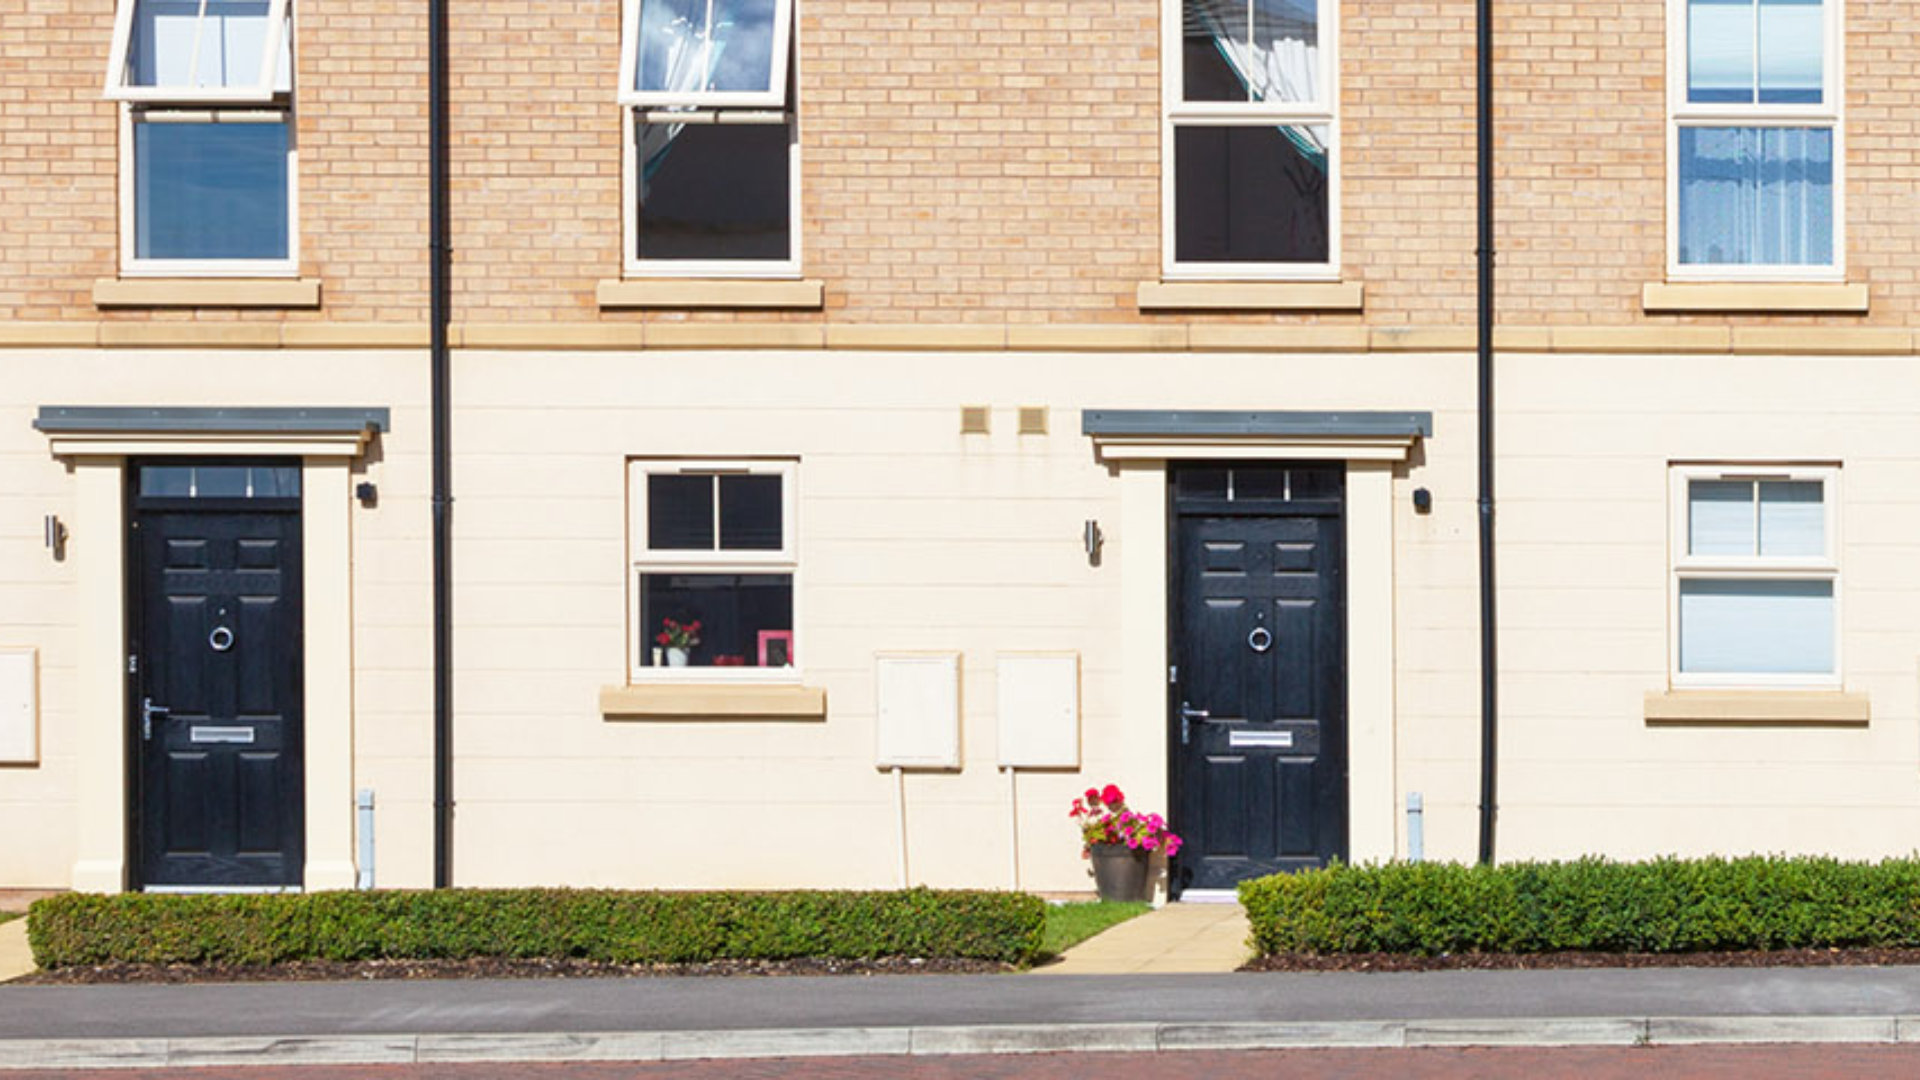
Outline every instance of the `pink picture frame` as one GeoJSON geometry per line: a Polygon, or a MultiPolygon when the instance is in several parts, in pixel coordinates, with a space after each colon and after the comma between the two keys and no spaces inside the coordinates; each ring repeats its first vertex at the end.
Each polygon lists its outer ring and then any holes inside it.
{"type": "Polygon", "coordinates": [[[758,664],[762,667],[785,667],[792,666],[794,662],[793,649],[793,633],[789,630],[763,630],[758,632],[758,664]]]}

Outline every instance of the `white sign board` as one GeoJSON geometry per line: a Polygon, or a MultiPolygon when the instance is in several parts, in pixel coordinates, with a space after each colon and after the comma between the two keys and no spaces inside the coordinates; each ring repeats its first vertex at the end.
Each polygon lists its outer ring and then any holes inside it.
{"type": "Polygon", "coordinates": [[[0,648],[0,764],[32,764],[38,761],[37,732],[38,709],[37,696],[37,654],[34,648],[0,648]]]}
{"type": "Polygon", "coordinates": [[[956,768],[960,767],[959,655],[955,653],[929,654],[876,654],[876,686],[877,720],[876,763],[880,768],[956,768]]]}
{"type": "Polygon", "coordinates": [[[1080,765],[1078,653],[1002,654],[997,657],[997,699],[999,766],[1019,768],[1072,768],[1080,765]]]}

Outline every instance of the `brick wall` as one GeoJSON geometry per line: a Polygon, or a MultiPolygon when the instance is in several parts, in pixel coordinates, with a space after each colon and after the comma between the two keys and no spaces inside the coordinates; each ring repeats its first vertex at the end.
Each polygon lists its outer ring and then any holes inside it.
{"type": "MultiPolygon", "coordinates": [[[[1160,237],[1159,0],[1118,0],[1095,8],[1046,0],[986,0],[956,7],[917,0],[801,0],[798,40],[803,273],[826,282],[827,311],[780,314],[599,313],[593,287],[621,274],[621,111],[615,100],[620,5],[533,0],[477,0],[453,10],[456,317],[474,322],[681,318],[871,322],[1180,322],[1199,316],[1139,314],[1133,290],[1158,275],[1160,237]]],[[[99,312],[88,290],[117,267],[116,106],[99,96],[112,17],[112,0],[0,0],[0,224],[0,319],[274,319],[411,322],[425,317],[425,5],[415,0],[307,0],[299,8],[298,72],[302,271],[325,281],[323,312],[99,312]]],[[[1646,317],[1639,310],[1639,287],[1664,275],[1665,5],[1657,0],[1601,0],[1575,5],[1498,5],[1500,309],[1508,325],[1727,322],[1724,316],[1646,317]]],[[[1235,321],[1466,327],[1473,319],[1473,24],[1469,0],[1382,4],[1346,0],[1341,21],[1342,238],[1345,277],[1367,284],[1365,315],[1210,316],[1235,321]]],[[[1904,325],[1916,319],[1916,209],[1913,51],[1918,0],[1848,8],[1846,235],[1850,278],[1873,286],[1870,316],[1782,321],[1904,325]]]]}

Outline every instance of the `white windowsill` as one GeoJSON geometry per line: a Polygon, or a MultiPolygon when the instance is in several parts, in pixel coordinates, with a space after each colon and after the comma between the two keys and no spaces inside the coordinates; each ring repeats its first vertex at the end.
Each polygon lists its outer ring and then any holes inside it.
{"type": "Polygon", "coordinates": [[[1330,281],[1326,282],[1305,281],[1265,282],[1233,281],[1162,281],[1140,282],[1137,291],[1137,304],[1141,311],[1359,311],[1363,309],[1364,285],[1359,282],[1330,281]]]}
{"type": "Polygon", "coordinates": [[[630,278],[599,281],[596,292],[598,305],[603,309],[644,308],[684,309],[691,308],[819,310],[824,304],[824,283],[817,279],[782,280],[724,279],[667,279],[630,278]]]}
{"type": "Polygon", "coordinates": [[[321,306],[321,280],[316,278],[169,278],[121,277],[95,280],[92,296],[95,305],[102,308],[129,307],[199,307],[317,309],[321,306]]]}
{"type": "Polygon", "coordinates": [[[1715,282],[1669,281],[1648,283],[1643,286],[1643,310],[1650,313],[1685,312],[1822,313],[1866,314],[1870,305],[1867,284],[1854,282],[1715,282]]]}

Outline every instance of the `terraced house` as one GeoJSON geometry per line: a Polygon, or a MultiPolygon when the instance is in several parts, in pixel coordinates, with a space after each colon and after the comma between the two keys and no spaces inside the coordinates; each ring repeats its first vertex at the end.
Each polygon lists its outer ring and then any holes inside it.
{"type": "Polygon", "coordinates": [[[1920,273],[1914,0],[1640,0],[1492,5],[1492,110],[1480,113],[1471,0],[1117,0],[1104,4],[834,0],[435,0],[0,0],[0,779],[0,885],[94,890],[465,885],[1089,887],[1067,803],[1090,784],[1116,783],[1188,838],[1169,880],[1184,895],[1331,859],[1476,858],[1497,822],[1497,858],[1762,852],[1907,853],[1920,833],[1920,273]],[[1483,382],[1477,265],[1480,178],[1491,179],[1492,335],[1483,382]],[[1493,172],[1476,164],[1476,116],[1490,120],[1493,172]],[[1491,576],[1481,574],[1482,506],[1495,523],[1491,576]]]}

